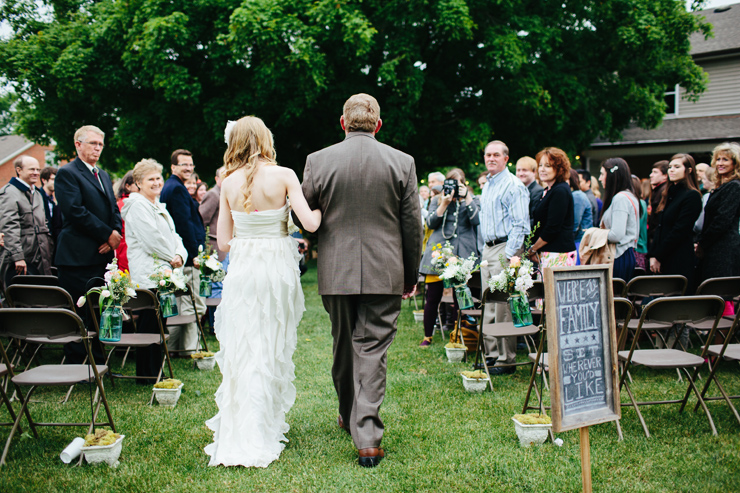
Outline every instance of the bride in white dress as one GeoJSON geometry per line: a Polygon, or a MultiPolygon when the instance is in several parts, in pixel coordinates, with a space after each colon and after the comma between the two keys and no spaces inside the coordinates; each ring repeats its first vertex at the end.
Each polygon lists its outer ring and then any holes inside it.
{"type": "Polygon", "coordinates": [[[215,331],[221,347],[215,358],[224,378],[215,395],[219,413],[205,423],[214,433],[214,441],[203,449],[210,457],[209,465],[266,467],[278,458],[284,448],[289,427],[284,417],[295,402],[294,369],[292,357],[297,341],[296,328],[304,311],[304,299],[300,284],[297,244],[287,233],[289,207],[285,196],[305,228],[313,233],[319,226],[322,214],[319,210],[311,211],[303,195],[296,174],[290,169],[277,166],[272,135],[261,119],[250,116],[240,119],[227,133],[228,148],[224,157],[226,172],[222,183],[217,235],[219,249],[230,252],[229,271],[223,283],[222,300],[215,313],[215,331]]]}

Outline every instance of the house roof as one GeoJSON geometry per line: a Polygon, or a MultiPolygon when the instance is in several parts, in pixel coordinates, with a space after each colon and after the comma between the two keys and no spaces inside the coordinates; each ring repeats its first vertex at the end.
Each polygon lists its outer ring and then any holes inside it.
{"type": "Polygon", "coordinates": [[[740,3],[723,6],[696,12],[695,15],[699,15],[704,17],[706,22],[712,24],[714,36],[706,40],[701,33],[694,33],[690,39],[692,48],[691,55],[695,57],[700,57],[728,52],[740,51],[740,3]]]}
{"type": "Polygon", "coordinates": [[[592,143],[592,147],[620,145],[649,144],[688,141],[717,140],[740,140],[740,114],[735,115],[729,115],[705,117],[665,119],[658,128],[648,130],[635,126],[625,129],[622,133],[623,137],[620,141],[614,142],[599,139],[592,143]]]}
{"type": "Polygon", "coordinates": [[[17,156],[33,146],[34,143],[19,135],[7,135],[3,136],[0,136],[0,164],[4,163],[17,156]]]}

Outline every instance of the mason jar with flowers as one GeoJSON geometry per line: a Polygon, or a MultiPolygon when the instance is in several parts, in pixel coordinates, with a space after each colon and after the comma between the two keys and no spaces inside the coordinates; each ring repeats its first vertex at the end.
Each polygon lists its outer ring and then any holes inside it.
{"type": "Polygon", "coordinates": [[[185,291],[187,286],[187,279],[181,268],[177,269],[172,269],[164,267],[160,267],[152,274],[148,278],[155,283],[160,306],[161,314],[163,318],[167,318],[175,316],[179,314],[175,293],[177,291],[185,291]]]}
{"type": "Polygon", "coordinates": [[[207,244],[205,250],[202,244],[198,248],[198,255],[197,259],[200,272],[200,279],[199,294],[203,297],[210,297],[212,293],[212,282],[221,282],[225,277],[226,273],[223,268],[222,264],[218,261],[217,256],[212,250],[210,244],[207,244]]]}
{"type": "Polygon", "coordinates": [[[503,268],[501,272],[489,278],[488,283],[489,288],[493,291],[500,291],[508,294],[508,300],[513,322],[516,327],[520,327],[532,324],[532,316],[527,295],[527,291],[533,286],[534,282],[532,278],[534,268],[532,262],[527,259],[523,259],[517,256],[512,256],[508,262],[502,254],[499,259],[503,268]]]}
{"type": "MultiPolygon", "coordinates": [[[[122,306],[131,298],[137,296],[128,271],[118,270],[117,259],[114,258],[112,262],[106,266],[106,272],[104,276],[104,286],[91,289],[87,293],[99,293],[100,330],[99,339],[106,342],[115,342],[120,341],[122,332],[122,324],[124,315],[122,306]]],[[[79,308],[86,304],[86,296],[81,296],[76,303],[79,308]]]]}
{"type": "Polygon", "coordinates": [[[484,261],[479,264],[476,263],[478,259],[475,254],[471,254],[467,259],[463,259],[457,256],[453,256],[449,258],[444,268],[440,273],[440,278],[454,286],[456,299],[460,310],[471,309],[474,304],[471,292],[466,283],[472,278],[472,274],[476,272],[482,267],[487,267],[487,261],[484,261]]]}

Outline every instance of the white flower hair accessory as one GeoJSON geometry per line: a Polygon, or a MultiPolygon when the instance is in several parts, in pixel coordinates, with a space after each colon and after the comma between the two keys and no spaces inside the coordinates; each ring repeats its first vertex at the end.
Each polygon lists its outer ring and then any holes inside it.
{"type": "Polygon", "coordinates": [[[234,121],[227,121],[227,122],[224,133],[225,143],[228,145],[231,132],[233,128],[236,124],[238,122],[234,121]]]}

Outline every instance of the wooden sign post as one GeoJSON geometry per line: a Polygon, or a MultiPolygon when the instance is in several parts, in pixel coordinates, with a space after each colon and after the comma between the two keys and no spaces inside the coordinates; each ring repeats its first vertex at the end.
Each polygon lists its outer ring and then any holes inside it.
{"type": "Polygon", "coordinates": [[[548,345],[553,431],[558,432],[580,428],[583,491],[591,492],[590,449],[588,427],[595,424],[618,420],[621,414],[621,403],[619,393],[616,328],[613,303],[611,267],[606,265],[591,265],[575,267],[553,267],[544,269],[546,312],[548,324],[548,345]]]}

